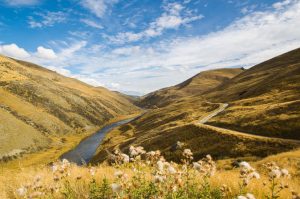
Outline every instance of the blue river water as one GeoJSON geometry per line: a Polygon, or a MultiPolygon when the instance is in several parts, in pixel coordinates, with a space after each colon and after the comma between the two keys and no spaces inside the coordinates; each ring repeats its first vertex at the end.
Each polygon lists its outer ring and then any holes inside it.
{"type": "Polygon", "coordinates": [[[71,162],[78,164],[76,165],[81,165],[88,164],[94,155],[101,142],[107,133],[111,131],[114,128],[127,123],[135,119],[136,118],[132,118],[130,119],[122,120],[105,126],[97,132],[88,137],[83,140],[73,149],[63,154],[60,158],[61,159],[66,159],[71,162]]]}

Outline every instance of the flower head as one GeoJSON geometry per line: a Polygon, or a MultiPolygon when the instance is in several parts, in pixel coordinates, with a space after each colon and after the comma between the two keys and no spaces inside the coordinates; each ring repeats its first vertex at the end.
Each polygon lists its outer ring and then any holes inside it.
{"type": "Polygon", "coordinates": [[[21,197],[26,195],[27,191],[28,190],[24,187],[22,187],[16,190],[16,191],[19,197],[20,195],[21,197]]]}
{"type": "Polygon", "coordinates": [[[116,193],[117,193],[121,192],[122,188],[122,186],[116,183],[112,183],[114,184],[111,184],[112,191],[116,193]]]}

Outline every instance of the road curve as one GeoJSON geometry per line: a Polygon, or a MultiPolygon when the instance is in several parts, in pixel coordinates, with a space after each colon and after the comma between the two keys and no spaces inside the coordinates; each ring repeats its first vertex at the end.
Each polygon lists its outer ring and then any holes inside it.
{"type": "Polygon", "coordinates": [[[219,104],[219,108],[215,110],[211,113],[200,120],[199,123],[204,124],[209,120],[217,115],[223,111],[228,107],[228,104],[226,103],[222,103],[224,104],[219,104]]]}
{"type": "Polygon", "coordinates": [[[230,104],[224,103],[217,103],[219,104],[219,108],[218,108],[208,115],[201,119],[198,123],[199,124],[204,124],[207,128],[211,128],[219,132],[224,133],[224,129],[226,133],[226,134],[230,134],[238,136],[245,136],[251,138],[263,139],[272,140],[282,141],[289,142],[300,145],[300,141],[298,140],[288,139],[272,137],[262,136],[264,135],[258,135],[236,131],[224,128],[214,126],[205,124],[209,120],[225,110],[228,106],[230,104]]]}

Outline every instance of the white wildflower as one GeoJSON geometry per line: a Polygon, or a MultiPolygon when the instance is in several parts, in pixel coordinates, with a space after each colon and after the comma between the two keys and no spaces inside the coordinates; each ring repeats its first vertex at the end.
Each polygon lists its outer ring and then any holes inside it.
{"type": "Polygon", "coordinates": [[[260,179],[260,174],[259,173],[254,171],[255,172],[250,173],[249,177],[251,178],[260,179]]]}
{"type": "Polygon", "coordinates": [[[24,187],[22,187],[16,190],[16,191],[19,196],[25,196],[27,192],[27,189],[24,187]]]}
{"type": "Polygon", "coordinates": [[[164,182],[165,178],[164,176],[159,175],[155,175],[154,177],[154,181],[155,183],[159,183],[164,182]]]}
{"type": "Polygon", "coordinates": [[[95,176],[96,170],[94,167],[91,167],[89,171],[92,176],[95,176]]]}
{"type": "Polygon", "coordinates": [[[256,199],[253,194],[249,193],[246,194],[247,199],[256,199]]]}
{"type": "Polygon", "coordinates": [[[197,162],[193,162],[193,168],[196,170],[200,171],[201,169],[201,165],[197,162]]]}
{"type": "Polygon", "coordinates": [[[54,164],[54,165],[51,166],[51,169],[53,173],[57,171],[58,170],[58,166],[54,164]]]}
{"type": "Polygon", "coordinates": [[[160,160],[158,161],[157,162],[157,166],[159,171],[162,172],[164,168],[164,163],[160,160]]]}
{"type": "Polygon", "coordinates": [[[119,170],[118,172],[117,170],[114,174],[115,177],[121,178],[124,174],[123,172],[119,170]]]}
{"type": "Polygon", "coordinates": [[[118,183],[114,183],[112,184],[111,185],[112,191],[116,193],[119,193],[122,189],[121,185],[117,184],[118,183]]]}
{"type": "Polygon", "coordinates": [[[174,167],[170,166],[168,168],[168,172],[171,174],[175,174],[176,173],[176,169],[174,167]]]}
{"type": "Polygon", "coordinates": [[[64,164],[69,164],[69,161],[67,159],[63,159],[62,162],[64,164]]]}
{"type": "Polygon", "coordinates": [[[121,155],[123,162],[124,163],[128,163],[130,161],[130,157],[126,154],[122,153],[124,154],[121,154],[121,155]]]}
{"type": "Polygon", "coordinates": [[[281,169],[281,175],[284,177],[288,177],[289,175],[289,171],[286,169],[281,169]]]}
{"type": "Polygon", "coordinates": [[[272,172],[269,173],[269,177],[272,178],[279,178],[281,175],[281,171],[278,169],[274,169],[270,171],[272,172]]]}
{"type": "Polygon", "coordinates": [[[145,154],[146,152],[143,147],[139,146],[138,147],[130,146],[129,151],[129,153],[131,157],[135,157],[139,155],[145,154]]]}
{"type": "Polygon", "coordinates": [[[183,154],[185,156],[193,156],[193,154],[190,149],[184,149],[183,154]]]}
{"type": "Polygon", "coordinates": [[[248,162],[243,161],[241,162],[240,162],[239,166],[248,170],[252,169],[252,168],[248,162]]]}

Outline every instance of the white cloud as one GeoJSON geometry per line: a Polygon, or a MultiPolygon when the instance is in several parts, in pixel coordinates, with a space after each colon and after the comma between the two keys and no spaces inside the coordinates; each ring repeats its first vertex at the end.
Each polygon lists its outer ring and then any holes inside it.
{"type": "Polygon", "coordinates": [[[99,29],[103,29],[103,26],[100,24],[94,21],[87,19],[81,19],[80,21],[87,25],[92,27],[95,28],[99,29]]]}
{"type": "Polygon", "coordinates": [[[28,6],[37,4],[39,1],[37,0],[4,0],[5,3],[10,6],[28,6]]]}
{"type": "MultiPolygon", "coordinates": [[[[79,41],[69,44],[61,44],[64,46],[55,51],[58,58],[52,60],[36,60],[43,65],[56,67],[56,71],[61,70],[63,73],[95,85],[103,85],[110,88],[114,86],[118,86],[117,90],[129,91],[138,91],[144,93],[149,92],[164,87],[176,84],[190,77],[203,70],[227,67],[249,67],[268,59],[293,49],[300,47],[300,1],[298,0],[289,3],[281,9],[271,8],[264,12],[253,12],[233,22],[227,27],[219,31],[213,32],[206,35],[195,37],[188,37],[173,39],[168,39],[145,45],[140,44],[139,46],[125,45],[116,49],[110,49],[103,46],[89,46],[86,41],[79,41]]],[[[139,38],[133,32],[130,39],[139,38]]]]}
{"type": "Polygon", "coordinates": [[[82,6],[87,9],[98,17],[101,18],[103,17],[109,7],[118,2],[118,0],[82,0],[81,3],[82,6]]]}
{"type": "Polygon", "coordinates": [[[82,69],[82,73],[88,74],[93,73],[95,79],[100,79],[106,86],[110,82],[116,82],[120,83],[120,90],[133,90],[143,92],[149,92],[159,88],[176,84],[201,71],[210,69],[228,67],[249,67],[293,49],[300,47],[300,1],[295,1],[285,6],[283,9],[273,9],[263,12],[253,12],[235,21],[230,25],[222,30],[198,37],[188,37],[162,41],[151,44],[152,47],[146,46],[139,46],[136,51],[132,46],[123,47],[109,52],[102,51],[98,53],[104,55],[88,63],[82,69]],[[108,68],[103,73],[100,66],[108,68]],[[139,82],[138,85],[134,82],[139,82]]]}
{"type": "Polygon", "coordinates": [[[134,46],[132,47],[127,47],[114,49],[112,52],[112,54],[121,55],[131,55],[139,53],[141,49],[140,48],[139,46],[134,46]]]}
{"type": "Polygon", "coordinates": [[[50,27],[54,25],[55,24],[62,23],[66,22],[67,18],[67,15],[64,13],[60,11],[56,12],[52,12],[48,11],[44,13],[36,13],[37,16],[35,18],[31,16],[28,19],[28,23],[31,28],[35,28],[50,27]],[[36,19],[37,18],[39,19],[36,19]]]}
{"type": "Polygon", "coordinates": [[[36,56],[43,59],[53,59],[57,58],[57,56],[53,50],[51,49],[44,48],[43,46],[39,46],[37,49],[36,56]]]}
{"type": "Polygon", "coordinates": [[[253,5],[246,6],[241,9],[241,13],[244,14],[248,14],[254,11],[257,6],[258,5],[253,4],[253,5]]]}
{"type": "Polygon", "coordinates": [[[290,4],[293,0],[283,0],[285,1],[278,2],[273,4],[273,6],[274,8],[279,10],[284,8],[286,6],[290,4]]]}
{"type": "Polygon", "coordinates": [[[115,36],[107,36],[104,38],[108,38],[111,42],[116,43],[122,44],[130,42],[134,42],[140,40],[144,38],[154,37],[158,36],[162,34],[164,30],[169,29],[176,29],[180,27],[182,25],[186,25],[194,21],[199,20],[203,18],[203,15],[192,15],[187,11],[183,13],[184,9],[185,9],[181,4],[177,3],[170,3],[165,6],[164,7],[165,12],[153,22],[151,23],[147,29],[143,31],[138,33],[128,32],[123,32],[119,33],[115,36]]]}
{"type": "Polygon", "coordinates": [[[30,57],[30,54],[24,49],[19,47],[15,44],[11,44],[7,45],[0,45],[0,53],[5,55],[11,57],[19,59],[24,59],[30,57]]]}

